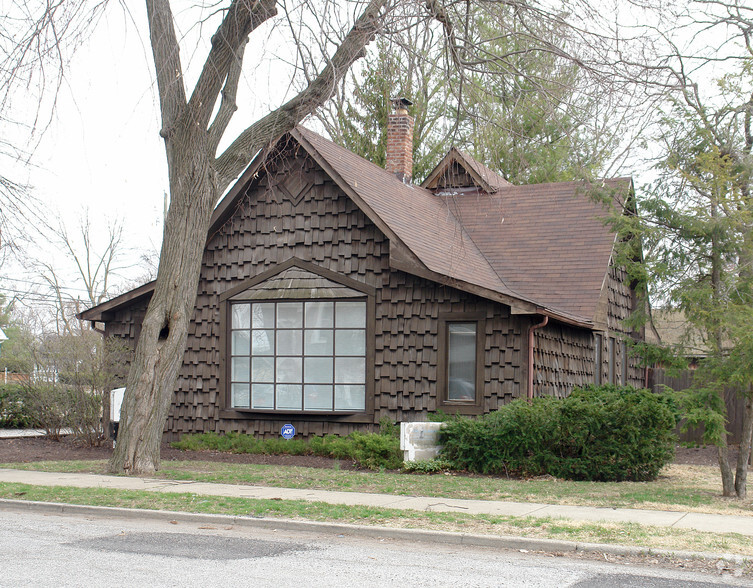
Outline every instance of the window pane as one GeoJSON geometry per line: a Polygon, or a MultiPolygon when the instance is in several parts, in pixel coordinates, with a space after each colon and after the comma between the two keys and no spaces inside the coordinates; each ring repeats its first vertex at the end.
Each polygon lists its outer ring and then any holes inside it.
{"type": "Polygon", "coordinates": [[[343,358],[339,357],[335,359],[335,383],[365,383],[365,358],[351,358],[347,357],[343,358]]]}
{"type": "Polygon", "coordinates": [[[339,328],[349,327],[356,328],[364,328],[366,323],[366,306],[364,302],[336,302],[336,326],[339,328]]]}
{"type": "Polygon", "coordinates": [[[476,360],[476,323],[448,323],[448,400],[475,400],[476,360]]]}
{"type": "Polygon", "coordinates": [[[275,324],[274,318],[275,303],[254,303],[252,306],[252,328],[273,328],[275,324]]]}
{"type": "Polygon", "coordinates": [[[318,356],[333,356],[333,330],[314,329],[305,331],[305,337],[304,354],[318,356]]]}
{"type": "Polygon", "coordinates": [[[249,373],[250,361],[248,357],[233,357],[231,360],[232,366],[231,370],[232,374],[232,381],[245,382],[249,382],[249,373]]]}
{"type": "Polygon", "coordinates": [[[360,330],[353,329],[343,330],[337,329],[335,332],[335,355],[357,355],[361,356],[365,355],[365,330],[359,329],[360,330]]]}
{"type": "Polygon", "coordinates": [[[277,333],[277,355],[302,355],[302,330],[279,330],[277,333]]]}
{"type": "Polygon", "coordinates": [[[231,384],[231,393],[232,397],[231,401],[234,408],[249,408],[249,384],[231,384]]]}
{"type": "Polygon", "coordinates": [[[267,382],[271,383],[274,382],[274,358],[270,357],[254,357],[252,360],[252,367],[251,382],[267,382]]]}
{"type": "Polygon", "coordinates": [[[299,384],[294,385],[289,384],[285,385],[280,385],[276,386],[277,400],[277,409],[300,410],[302,406],[301,398],[302,394],[302,386],[299,384]]]}
{"type": "Polygon", "coordinates": [[[302,328],[303,304],[299,302],[294,302],[292,303],[279,303],[277,306],[277,328],[302,328]]]}
{"type": "Polygon", "coordinates": [[[249,355],[250,351],[250,331],[235,331],[232,333],[231,352],[232,355],[249,355]]]}
{"type": "Polygon", "coordinates": [[[234,304],[232,307],[232,317],[231,321],[233,329],[240,329],[244,328],[246,329],[250,328],[250,305],[246,304],[234,304]]]}
{"type": "Polygon", "coordinates": [[[335,410],[346,410],[361,411],[365,410],[365,385],[335,385],[335,410]]]}
{"type": "Polygon", "coordinates": [[[333,363],[332,358],[312,358],[306,357],[304,365],[304,382],[309,383],[331,383],[333,376],[333,363]]]}
{"type": "Polygon", "coordinates": [[[333,302],[306,302],[306,312],[305,327],[333,327],[333,302]]]}
{"type": "Polygon", "coordinates": [[[252,355],[274,355],[274,330],[253,330],[251,333],[252,355]]]}
{"type": "Polygon", "coordinates": [[[274,409],[274,384],[252,384],[252,408],[261,409],[274,409]]]}
{"type": "Polygon", "coordinates": [[[332,385],[306,385],[304,388],[304,410],[332,410],[332,385]]]}
{"type": "Polygon", "coordinates": [[[276,363],[277,370],[276,374],[277,378],[276,382],[291,383],[298,383],[302,382],[302,358],[283,357],[281,358],[277,358],[276,363]]]}

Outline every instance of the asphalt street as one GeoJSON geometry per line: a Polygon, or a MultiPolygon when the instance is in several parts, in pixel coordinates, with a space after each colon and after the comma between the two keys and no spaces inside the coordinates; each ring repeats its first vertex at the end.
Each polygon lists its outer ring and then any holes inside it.
{"type": "Polygon", "coordinates": [[[453,586],[590,587],[693,588],[748,585],[745,581],[730,577],[722,578],[676,570],[620,565],[487,548],[308,533],[182,522],[173,523],[148,519],[107,519],[33,513],[0,512],[0,586],[245,586],[294,587],[325,586],[453,586]]]}

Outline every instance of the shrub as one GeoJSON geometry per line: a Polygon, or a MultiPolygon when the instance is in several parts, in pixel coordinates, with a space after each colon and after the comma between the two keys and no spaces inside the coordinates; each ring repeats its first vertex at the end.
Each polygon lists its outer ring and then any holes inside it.
{"type": "Polygon", "coordinates": [[[341,437],[334,435],[328,435],[324,437],[313,437],[308,444],[316,455],[340,459],[350,459],[360,466],[372,469],[398,469],[402,464],[403,454],[400,448],[399,439],[392,434],[368,434],[356,431],[345,437],[341,437]]]}
{"type": "Polygon", "coordinates": [[[552,452],[555,429],[553,425],[558,417],[558,400],[551,398],[541,398],[529,403],[524,400],[516,400],[499,410],[476,419],[461,417],[450,420],[440,432],[440,442],[443,446],[442,457],[449,460],[456,468],[487,474],[534,476],[546,473],[555,457],[552,452]]]}
{"type": "Polygon", "coordinates": [[[434,474],[443,472],[454,469],[453,464],[448,460],[440,458],[433,459],[404,462],[401,470],[408,473],[427,474],[434,474]]]}
{"type": "Polygon", "coordinates": [[[0,428],[29,428],[36,426],[28,404],[25,399],[25,391],[23,387],[17,384],[9,384],[0,387],[0,428]]]}
{"type": "Polygon", "coordinates": [[[281,454],[298,455],[311,454],[312,452],[304,441],[300,440],[270,439],[258,439],[253,436],[232,432],[222,435],[212,432],[184,435],[179,442],[173,442],[172,446],[178,449],[198,451],[203,450],[210,450],[219,452],[257,454],[281,454]]]}
{"type": "Polygon", "coordinates": [[[72,392],[66,387],[47,384],[24,387],[24,401],[35,426],[44,429],[46,437],[59,441],[63,429],[70,426],[71,413],[74,403],[72,392]]]}
{"type": "Polygon", "coordinates": [[[615,481],[631,480],[639,481],[656,479],[660,470],[673,458],[675,441],[674,428],[676,423],[674,415],[668,404],[662,397],[645,390],[605,385],[575,389],[571,395],[562,401],[559,434],[557,446],[559,457],[550,473],[558,477],[580,480],[615,481]]]}
{"type": "Polygon", "coordinates": [[[323,437],[313,437],[307,442],[300,440],[268,439],[258,439],[250,435],[235,433],[221,435],[211,432],[184,436],[180,441],[172,443],[173,447],[184,450],[209,450],[239,453],[264,454],[284,454],[299,455],[312,454],[339,459],[350,459],[360,466],[372,469],[398,469],[402,463],[402,452],[399,447],[399,440],[390,429],[387,434],[367,434],[355,431],[346,437],[331,435],[323,437]]]}
{"type": "Polygon", "coordinates": [[[440,433],[440,442],[444,445],[442,456],[458,468],[481,473],[531,476],[549,474],[565,479],[610,481],[655,479],[661,469],[673,457],[675,418],[669,404],[659,396],[645,390],[605,385],[576,389],[566,399],[540,398],[528,403],[524,400],[517,400],[495,412],[477,419],[459,418],[450,421],[440,433]]]}

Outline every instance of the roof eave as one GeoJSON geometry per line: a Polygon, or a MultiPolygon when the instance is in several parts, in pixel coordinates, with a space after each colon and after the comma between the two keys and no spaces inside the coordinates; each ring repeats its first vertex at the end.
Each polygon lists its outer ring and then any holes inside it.
{"type": "Polygon", "coordinates": [[[153,293],[156,281],[152,281],[136,288],[98,305],[81,312],[75,316],[80,320],[86,320],[94,322],[103,322],[103,315],[108,312],[118,311],[120,307],[127,305],[139,298],[153,293]]]}

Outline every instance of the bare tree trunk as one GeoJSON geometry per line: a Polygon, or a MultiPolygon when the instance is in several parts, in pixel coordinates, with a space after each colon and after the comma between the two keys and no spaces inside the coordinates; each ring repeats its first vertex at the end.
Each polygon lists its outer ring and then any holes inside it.
{"type": "Polygon", "coordinates": [[[727,497],[734,496],[735,492],[734,475],[731,467],[729,463],[729,457],[726,434],[723,434],[723,439],[718,447],[718,461],[721,473],[723,488],[723,496],[727,497]]]}
{"type": "Polygon", "coordinates": [[[738,498],[742,500],[746,498],[747,490],[747,474],[749,461],[751,450],[751,438],[753,435],[753,398],[749,387],[745,399],[745,408],[741,438],[739,450],[735,480],[735,490],[738,498]]]}
{"type": "Polygon", "coordinates": [[[167,140],[170,168],[171,203],[166,221],[157,280],[154,293],[142,324],[142,329],[127,381],[117,444],[109,465],[110,472],[133,474],[151,473],[159,468],[161,440],[178,373],[182,363],[188,328],[194,309],[202,255],[209,223],[217,193],[212,166],[213,157],[206,152],[206,133],[193,132],[189,129],[175,138],[167,140]]]}

